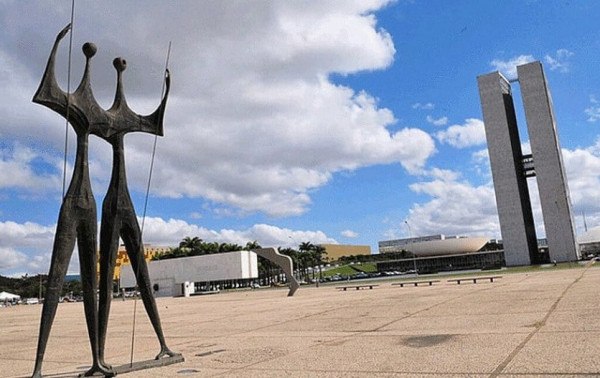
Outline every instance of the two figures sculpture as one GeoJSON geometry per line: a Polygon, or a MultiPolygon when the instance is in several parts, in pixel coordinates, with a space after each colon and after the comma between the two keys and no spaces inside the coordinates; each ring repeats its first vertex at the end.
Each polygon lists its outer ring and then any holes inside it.
{"type": "Polygon", "coordinates": [[[167,347],[153,295],[144,254],[140,229],[129,193],[126,179],[123,142],[125,134],[132,132],[143,132],[163,136],[163,117],[170,86],[170,73],[166,70],[166,91],[157,110],[149,116],[142,116],[135,113],[128,107],[123,91],[122,74],[126,67],[126,60],[117,57],[113,63],[117,73],[117,87],[113,104],[109,110],[102,109],[94,98],[90,83],[90,63],[97,50],[93,43],[84,43],[83,50],[86,60],[82,81],[74,93],[65,93],[58,85],[55,75],[55,61],[58,45],[72,27],[68,24],[58,35],[51,52],[43,78],[33,100],[55,111],[67,119],[77,135],[77,149],[72,179],[62,203],[58,220],[41,319],[35,366],[33,376],[40,377],[43,359],[66,273],[76,240],[78,246],[85,314],[93,361],[92,367],[84,374],[112,376],[116,374],[113,368],[105,362],[104,355],[108,320],[112,294],[112,282],[120,236],[123,240],[135,274],[144,306],[160,343],[160,351],[156,358],[178,356],[167,347]],[[100,282],[98,286],[96,271],[98,258],[97,245],[97,217],[95,200],[91,188],[88,164],[88,137],[91,133],[111,143],[113,151],[113,164],[111,181],[103,203],[100,234],[100,282]],[[98,303],[96,294],[98,287],[100,294],[98,303]]]}

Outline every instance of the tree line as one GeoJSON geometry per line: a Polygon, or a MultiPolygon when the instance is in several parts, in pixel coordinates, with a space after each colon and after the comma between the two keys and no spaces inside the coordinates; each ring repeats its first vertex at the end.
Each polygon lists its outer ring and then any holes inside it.
{"type": "MultiPolygon", "coordinates": [[[[205,241],[198,237],[188,237],[182,239],[178,246],[170,249],[169,251],[154,256],[152,260],[161,260],[177,258],[229,252],[246,250],[248,251],[261,248],[260,244],[256,241],[247,242],[244,246],[234,243],[221,243],[205,241]]],[[[310,273],[315,280],[315,271],[314,267],[318,267],[319,271],[319,278],[321,278],[321,267],[324,263],[326,256],[326,251],[324,247],[308,242],[301,242],[297,249],[288,247],[286,248],[278,247],[278,251],[282,254],[289,256],[293,262],[296,275],[298,280],[308,280],[310,273]]],[[[261,258],[258,263],[259,277],[268,283],[275,283],[281,274],[280,269],[269,261],[261,258]]]]}
{"type": "MultiPolygon", "coordinates": [[[[16,278],[0,276],[0,292],[4,291],[21,296],[22,299],[44,297],[45,293],[45,288],[48,276],[40,274],[33,276],[25,275],[19,278],[16,278]]],[[[72,293],[77,296],[82,294],[82,290],[81,283],[77,280],[65,280],[61,293],[61,297],[72,293]]]]}

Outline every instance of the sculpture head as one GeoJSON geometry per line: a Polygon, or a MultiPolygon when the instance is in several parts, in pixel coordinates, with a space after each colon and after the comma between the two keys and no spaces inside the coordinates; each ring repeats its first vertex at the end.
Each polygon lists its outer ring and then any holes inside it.
{"type": "Polygon", "coordinates": [[[90,42],[86,42],[82,47],[82,50],[85,56],[89,59],[95,55],[97,51],[97,48],[95,44],[90,42]]]}
{"type": "Polygon", "coordinates": [[[127,65],[126,60],[120,57],[118,57],[113,60],[113,65],[117,71],[118,72],[122,72],[126,69],[127,65]]]}

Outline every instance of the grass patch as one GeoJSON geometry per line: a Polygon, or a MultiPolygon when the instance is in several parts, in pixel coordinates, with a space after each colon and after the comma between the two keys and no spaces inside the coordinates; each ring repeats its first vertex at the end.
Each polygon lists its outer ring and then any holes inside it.
{"type": "Polygon", "coordinates": [[[351,276],[356,274],[360,272],[369,273],[377,272],[376,263],[363,263],[360,265],[356,264],[352,265],[348,264],[349,265],[344,265],[334,268],[328,270],[323,272],[323,277],[330,277],[335,275],[346,276],[351,276]]]}
{"type": "MultiPolygon", "coordinates": [[[[394,276],[386,277],[391,281],[415,280],[421,277],[425,278],[428,277],[449,278],[471,276],[484,276],[502,274],[547,272],[551,271],[567,269],[575,269],[584,268],[586,265],[579,262],[566,262],[555,265],[549,264],[529,266],[512,267],[497,269],[472,272],[464,272],[457,271],[453,273],[449,272],[441,272],[437,274],[424,274],[416,276],[405,277],[401,276],[394,276]]],[[[344,277],[355,274],[363,270],[366,273],[376,272],[376,263],[362,263],[362,265],[346,265],[331,269],[323,273],[323,277],[331,276],[338,274],[344,277]]],[[[595,263],[590,267],[600,267],[600,263],[595,263]]]]}

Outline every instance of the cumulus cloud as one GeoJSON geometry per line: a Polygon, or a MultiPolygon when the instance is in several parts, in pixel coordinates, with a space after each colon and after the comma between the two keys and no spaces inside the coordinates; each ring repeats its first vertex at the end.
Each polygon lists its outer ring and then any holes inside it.
{"type": "Polygon", "coordinates": [[[448,118],[444,116],[436,119],[430,115],[429,114],[426,118],[427,122],[436,126],[445,126],[448,122],[448,118]]]}
{"type": "Polygon", "coordinates": [[[516,67],[533,61],[536,59],[531,55],[520,55],[507,60],[494,59],[490,64],[494,69],[502,73],[508,80],[512,80],[517,78],[517,71],[516,67]]]}
{"type": "Polygon", "coordinates": [[[351,230],[345,230],[341,232],[341,235],[348,238],[354,238],[358,237],[358,233],[355,232],[351,230]]]}
{"type": "MultiPolygon", "coordinates": [[[[408,221],[413,235],[423,235],[435,233],[476,235],[484,235],[500,238],[500,233],[493,185],[490,178],[490,182],[477,186],[461,178],[460,172],[434,168],[424,171],[423,180],[410,185],[410,189],[416,193],[430,196],[429,200],[420,204],[414,204],[409,211],[408,221]]],[[[600,226],[600,204],[597,200],[600,186],[600,138],[592,146],[561,150],[568,180],[568,184],[578,233],[583,233],[583,212],[585,212],[588,227],[600,226]]],[[[537,235],[542,238],[545,233],[537,183],[535,179],[529,179],[528,184],[537,235]]],[[[489,176],[489,161],[487,150],[481,150],[472,154],[473,159],[485,174],[489,176]]],[[[529,151],[529,143],[523,143],[522,147],[524,151],[529,151]]]]}
{"type": "Polygon", "coordinates": [[[30,222],[22,223],[8,221],[4,222],[0,222],[0,274],[6,275],[16,271],[22,272],[39,273],[46,273],[48,270],[53,242],[55,226],[44,226],[30,222]]]}
{"type": "Polygon", "coordinates": [[[196,236],[206,241],[236,243],[243,245],[249,241],[256,241],[264,247],[297,247],[301,242],[309,241],[314,244],[325,243],[338,243],[335,239],[328,237],[323,231],[299,230],[293,230],[265,224],[257,224],[243,230],[226,229],[216,230],[209,229],[177,219],[170,219],[166,220],[156,217],[147,217],[145,221],[144,234],[146,235],[145,242],[157,245],[176,246],[184,238],[188,236],[196,236]]]}
{"type": "Polygon", "coordinates": [[[600,225],[600,205],[597,200],[598,196],[598,188],[600,188],[600,140],[597,140],[595,144],[586,148],[578,148],[571,150],[562,148],[563,159],[565,166],[571,198],[574,208],[585,211],[591,218],[599,221],[600,225]]]}
{"type": "Polygon", "coordinates": [[[462,148],[480,145],[486,143],[486,136],[483,122],[479,119],[469,118],[471,119],[466,119],[464,125],[451,125],[448,129],[435,133],[436,137],[441,143],[445,143],[457,148],[462,148]]]}
{"type": "Polygon", "coordinates": [[[416,102],[418,103],[414,103],[412,106],[413,109],[422,110],[431,110],[435,108],[435,104],[434,104],[430,102],[424,103],[416,102]]]}
{"type": "Polygon", "coordinates": [[[26,255],[20,252],[14,250],[10,248],[4,248],[0,247],[0,271],[12,269],[16,267],[19,267],[26,264],[27,260],[28,259],[26,255]]]}
{"type": "MultiPolygon", "coordinates": [[[[170,65],[173,86],[165,117],[165,136],[159,139],[152,188],[153,195],[174,198],[187,197],[202,198],[247,212],[259,211],[274,216],[300,215],[311,205],[310,191],[328,183],[334,173],[377,164],[400,164],[410,172],[421,169],[435,150],[432,138],[420,129],[404,128],[391,132],[388,128],[397,122],[391,111],[381,107],[372,95],[329,81],[331,73],[348,74],[387,68],[393,61],[395,50],[391,36],[378,25],[374,13],[389,2],[383,1],[347,2],[324,1],[309,4],[292,2],[229,3],[184,1],[174,4],[157,1],[146,2],[144,7],[120,2],[90,3],[79,9],[74,30],[74,45],[79,46],[87,40],[96,41],[99,48],[92,70],[92,86],[101,105],[107,108],[112,101],[115,80],[111,60],[120,54],[128,59],[128,68],[124,75],[125,89],[131,109],[146,115],[157,107],[167,44],[173,41],[170,65]]],[[[12,96],[0,109],[6,116],[3,133],[17,140],[42,142],[60,157],[65,121],[49,110],[30,103],[56,33],[63,26],[55,20],[68,19],[68,4],[42,6],[20,3],[0,10],[4,33],[0,41],[0,82],[5,83],[12,96]],[[25,13],[36,26],[34,30],[15,20],[25,13]]],[[[126,137],[126,156],[131,189],[145,190],[153,137],[137,133],[126,137]]],[[[110,171],[110,149],[94,139],[89,156],[97,179],[106,182],[110,171]]],[[[67,43],[63,43],[58,55],[57,72],[61,85],[65,88],[67,43]]],[[[82,71],[83,57],[75,49],[73,57],[73,81],[77,83],[82,71]]]]}
{"type": "Polygon", "coordinates": [[[55,190],[60,188],[61,176],[57,174],[60,163],[59,159],[39,153],[16,142],[13,146],[0,147],[0,189],[13,188],[25,189],[30,192],[41,192],[54,189],[55,190]],[[46,166],[48,169],[40,169],[41,166],[46,166]]]}
{"type": "Polygon", "coordinates": [[[588,116],[587,121],[593,123],[599,120],[600,120],[600,104],[596,98],[594,97],[596,96],[590,96],[590,106],[584,110],[585,114],[588,116]]]}
{"type": "Polygon", "coordinates": [[[544,60],[547,63],[551,70],[557,70],[563,73],[569,72],[570,66],[569,58],[575,54],[567,49],[558,49],[555,54],[551,55],[549,54],[545,55],[544,60]]]}
{"type": "Polygon", "coordinates": [[[410,226],[413,235],[423,235],[443,233],[449,235],[482,235],[492,237],[500,237],[494,191],[492,184],[473,186],[469,182],[460,180],[460,175],[456,173],[452,174],[446,171],[440,170],[430,180],[415,183],[409,186],[413,192],[430,196],[431,200],[422,204],[414,204],[409,211],[407,221],[410,226]]]}
{"type": "MultiPolygon", "coordinates": [[[[245,229],[229,229],[213,230],[178,219],[164,219],[156,217],[147,217],[144,222],[144,243],[156,245],[173,247],[177,246],[182,239],[188,236],[199,237],[206,241],[224,243],[235,243],[243,245],[250,241],[256,241],[264,247],[297,247],[302,242],[308,241],[314,244],[330,243],[337,244],[337,240],[318,230],[294,230],[266,224],[257,224],[245,229]]],[[[16,272],[43,273],[48,272],[56,225],[50,226],[45,226],[33,223],[0,222],[0,275],[12,275],[16,272]]],[[[75,250],[69,266],[69,272],[78,273],[79,267],[77,256],[77,250],[75,250]]]]}

